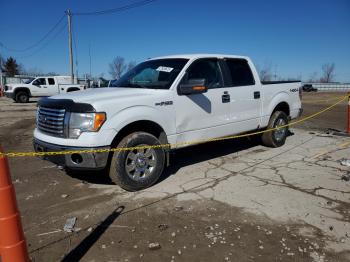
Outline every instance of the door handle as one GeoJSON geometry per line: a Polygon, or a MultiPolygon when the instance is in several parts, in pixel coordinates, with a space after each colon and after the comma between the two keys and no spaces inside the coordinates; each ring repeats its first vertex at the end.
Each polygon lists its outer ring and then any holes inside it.
{"type": "Polygon", "coordinates": [[[260,99],[260,92],[259,91],[255,91],[254,94],[254,99],[260,99]]]}
{"type": "Polygon", "coordinates": [[[222,97],[222,103],[226,103],[230,102],[230,95],[228,94],[223,94],[222,97]]]}

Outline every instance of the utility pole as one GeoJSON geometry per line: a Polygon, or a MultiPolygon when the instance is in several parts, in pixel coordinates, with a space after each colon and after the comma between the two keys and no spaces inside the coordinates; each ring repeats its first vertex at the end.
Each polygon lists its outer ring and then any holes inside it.
{"type": "Polygon", "coordinates": [[[91,67],[92,69],[91,64],[91,41],[89,44],[89,65],[90,69],[89,74],[90,74],[90,78],[92,78],[92,72],[91,67]]]}
{"type": "Polygon", "coordinates": [[[3,79],[2,66],[3,66],[2,63],[2,58],[0,55],[0,86],[3,86],[3,79]]]}
{"type": "Polygon", "coordinates": [[[74,84],[74,70],[73,57],[72,40],[72,31],[71,26],[72,14],[69,8],[66,12],[68,20],[68,29],[69,47],[69,51],[70,69],[71,79],[71,83],[74,84]]]}

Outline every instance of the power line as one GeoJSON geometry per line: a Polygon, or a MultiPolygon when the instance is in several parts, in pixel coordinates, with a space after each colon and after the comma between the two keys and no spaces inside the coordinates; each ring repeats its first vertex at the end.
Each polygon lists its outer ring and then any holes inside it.
{"type": "Polygon", "coordinates": [[[144,0],[142,1],[141,1],[129,4],[119,7],[111,9],[104,10],[91,12],[77,12],[72,14],[75,15],[80,16],[95,15],[101,15],[114,13],[118,12],[127,11],[127,10],[143,6],[151,3],[157,1],[155,0],[144,0]]]}
{"type": "Polygon", "coordinates": [[[53,35],[53,37],[48,40],[43,46],[32,53],[28,55],[17,57],[16,58],[18,59],[30,57],[38,53],[47,47],[52,41],[56,39],[58,35],[62,33],[63,30],[67,27],[67,23],[63,23],[65,24],[57,31],[55,35],[53,35]]]}
{"type": "Polygon", "coordinates": [[[0,47],[1,47],[9,51],[14,52],[24,52],[33,48],[37,46],[47,38],[58,26],[62,21],[64,19],[65,15],[63,15],[55,25],[43,36],[40,40],[28,47],[23,49],[14,49],[7,47],[7,46],[0,42],[0,47]]]}

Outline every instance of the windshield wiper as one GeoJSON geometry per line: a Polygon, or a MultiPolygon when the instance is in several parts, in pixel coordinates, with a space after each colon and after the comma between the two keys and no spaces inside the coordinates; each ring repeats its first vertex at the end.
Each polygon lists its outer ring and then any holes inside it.
{"type": "Polygon", "coordinates": [[[137,84],[133,83],[129,83],[128,86],[128,87],[137,88],[146,88],[148,87],[137,84]]]}

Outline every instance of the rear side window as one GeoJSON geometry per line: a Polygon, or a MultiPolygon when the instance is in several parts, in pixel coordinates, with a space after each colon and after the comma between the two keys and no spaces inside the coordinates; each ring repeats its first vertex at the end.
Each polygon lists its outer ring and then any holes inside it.
{"type": "Polygon", "coordinates": [[[48,84],[51,85],[55,85],[55,82],[53,78],[48,78],[48,84]]]}
{"type": "Polygon", "coordinates": [[[231,78],[231,84],[228,86],[243,86],[254,85],[255,83],[253,75],[247,60],[243,59],[227,59],[225,60],[229,70],[231,78]]]}

